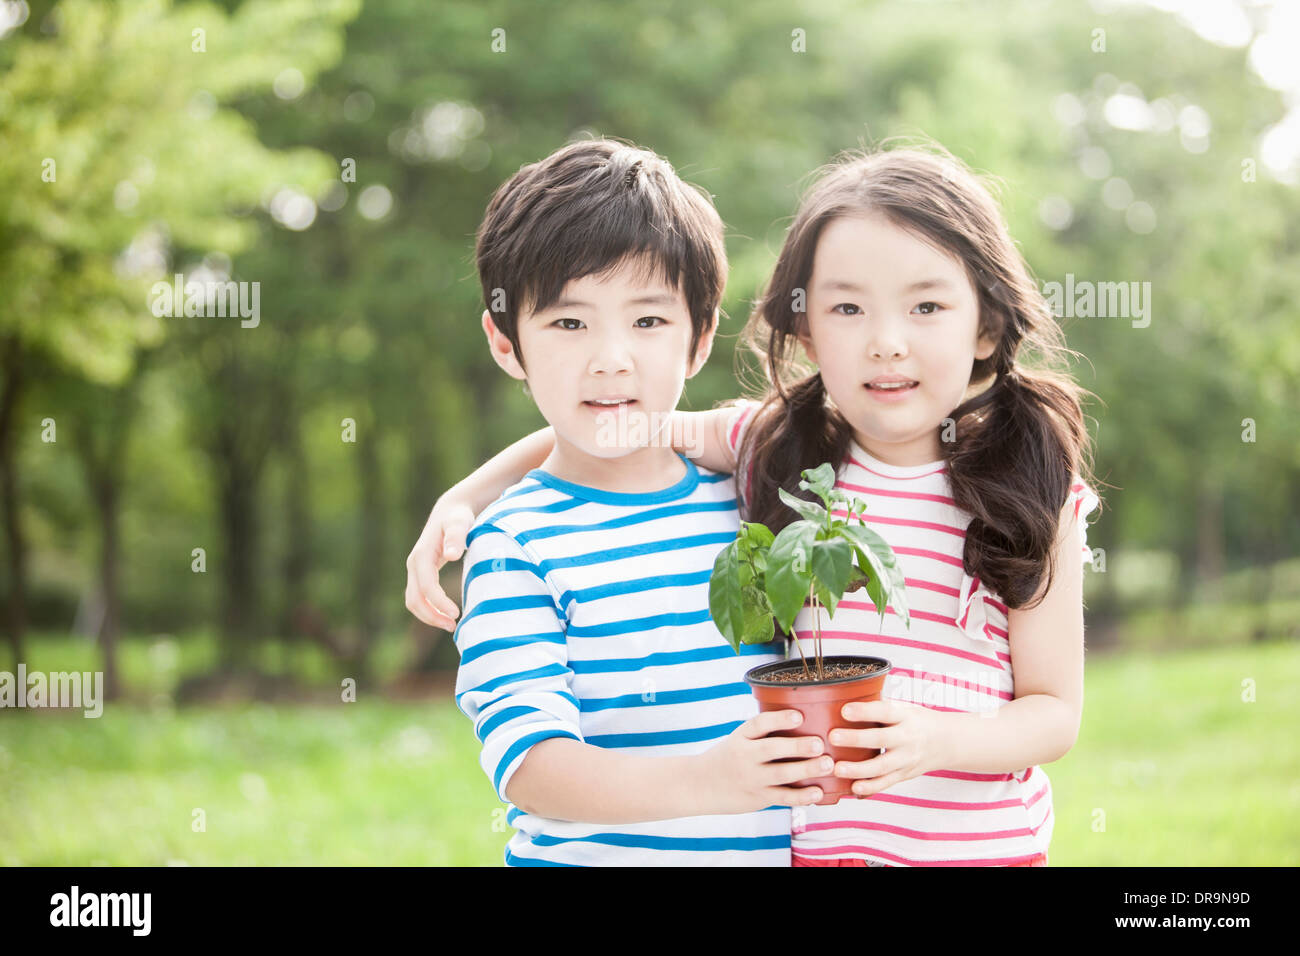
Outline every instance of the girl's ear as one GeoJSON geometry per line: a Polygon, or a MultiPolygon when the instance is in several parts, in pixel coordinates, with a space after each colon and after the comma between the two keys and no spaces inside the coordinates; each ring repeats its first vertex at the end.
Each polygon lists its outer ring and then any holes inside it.
{"type": "Polygon", "coordinates": [[[703,367],[709,358],[717,329],[719,320],[719,312],[715,310],[709,325],[700,336],[694,356],[689,363],[686,376],[687,379],[693,378],[703,367]]]}
{"type": "Polygon", "coordinates": [[[808,328],[808,324],[806,318],[800,321],[797,334],[797,338],[811,362],[815,364],[819,364],[808,328]]]}
{"type": "Polygon", "coordinates": [[[515,354],[514,349],[508,338],[498,329],[488,310],[484,310],[482,317],[482,327],[488,342],[492,357],[501,368],[512,377],[518,380],[526,380],[527,375],[515,354]]]}
{"type": "Polygon", "coordinates": [[[979,360],[985,360],[992,356],[997,347],[997,342],[981,334],[976,343],[975,358],[979,360]]]}

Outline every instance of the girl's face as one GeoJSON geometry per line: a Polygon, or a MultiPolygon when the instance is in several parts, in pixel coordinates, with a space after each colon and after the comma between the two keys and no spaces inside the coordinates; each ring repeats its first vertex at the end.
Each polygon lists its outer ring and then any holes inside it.
{"type": "Polygon", "coordinates": [[[975,359],[989,358],[996,343],[978,336],[978,296],[961,262],[880,215],[836,217],[824,226],[817,244],[807,300],[807,326],[799,338],[810,358],[819,365],[827,392],[851,425],[858,445],[881,461],[900,466],[926,464],[940,460],[940,429],[946,417],[965,399],[975,359]],[[890,379],[904,381],[902,387],[886,390],[890,379]]]}

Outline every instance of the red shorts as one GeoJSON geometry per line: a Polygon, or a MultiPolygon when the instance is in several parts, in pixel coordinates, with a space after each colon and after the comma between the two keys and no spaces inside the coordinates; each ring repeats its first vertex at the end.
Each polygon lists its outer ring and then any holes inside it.
{"type": "MultiPolygon", "coordinates": [[[[792,859],[792,866],[883,866],[888,865],[855,858],[824,858],[804,857],[796,855],[792,859]]],[[[1010,866],[1048,866],[1047,854],[1043,853],[1036,856],[1029,860],[1006,865],[1010,866]]]]}

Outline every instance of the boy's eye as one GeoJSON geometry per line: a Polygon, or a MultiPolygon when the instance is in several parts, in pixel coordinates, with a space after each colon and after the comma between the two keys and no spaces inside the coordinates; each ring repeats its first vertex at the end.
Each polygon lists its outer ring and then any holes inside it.
{"type": "Polygon", "coordinates": [[[666,320],[660,317],[654,316],[647,316],[637,319],[635,324],[639,328],[654,328],[658,324],[666,324],[666,320]]]}
{"type": "Polygon", "coordinates": [[[575,330],[581,327],[581,321],[573,318],[562,318],[557,320],[552,324],[567,330],[575,330]]]}
{"type": "Polygon", "coordinates": [[[924,302],[915,307],[919,310],[922,310],[920,314],[929,315],[933,314],[942,308],[939,304],[931,301],[932,302],[924,302]]]}
{"type": "Polygon", "coordinates": [[[856,315],[861,313],[860,308],[854,304],[850,303],[840,303],[832,308],[832,312],[838,312],[845,315],[856,315]]]}

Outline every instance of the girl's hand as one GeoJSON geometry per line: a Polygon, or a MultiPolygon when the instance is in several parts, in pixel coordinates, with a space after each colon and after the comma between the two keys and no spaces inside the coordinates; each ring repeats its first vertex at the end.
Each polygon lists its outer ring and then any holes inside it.
{"type": "Polygon", "coordinates": [[[427,625],[454,632],[459,610],[442,589],[438,572],[443,565],[460,557],[465,550],[467,534],[475,519],[475,513],[468,504],[444,496],[435,505],[418,540],[407,558],[406,608],[427,625]]]}
{"type": "Polygon", "coordinates": [[[892,700],[847,703],[840,713],[847,720],[877,722],[887,726],[867,729],[838,728],[830,731],[830,744],[862,748],[883,749],[883,753],[862,762],[837,761],[834,776],[860,779],[853,784],[853,795],[861,797],[880,792],[897,783],[943,767],[947,761],[948,725],[945,714],[918,705],[892,700]]]}

